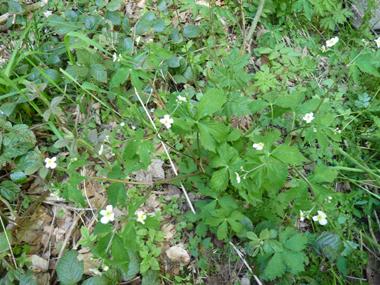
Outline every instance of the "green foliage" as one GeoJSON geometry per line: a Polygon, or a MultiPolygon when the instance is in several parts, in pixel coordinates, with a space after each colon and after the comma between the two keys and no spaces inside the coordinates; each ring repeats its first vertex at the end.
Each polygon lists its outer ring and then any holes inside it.
{"type": "Polygon", "coordinates": [[[84,262],[82,261],[78,261],[77,258],[78,253],[74,250],[70,250],[72,251],[65,251],[59,261],[56,269],[59,280],[62,284],[67,285],[75,284],[81,280],[83,274],[84,268],[84,262]]]}

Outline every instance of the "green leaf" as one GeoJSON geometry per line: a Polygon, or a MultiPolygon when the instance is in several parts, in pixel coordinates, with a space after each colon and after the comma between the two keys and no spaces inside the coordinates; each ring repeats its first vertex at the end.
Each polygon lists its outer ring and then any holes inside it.
{"type": "Polygon", "coordinates": [[[54,143],[54,147],[57,148],[61,148],[66,146],[69,145],[70,141],[71,140],[65,139],[61,139],[59,140],[54,143]]]}
{"type": "Polygon", "coordinates": [[[271,154],[281,161],[286,164],[295,165],[301,164],[303,162],[307,162],[308,160],[307,158],[303,156],[299,150],[294,146],[290,146],[285,144],[280,144],[271,154]]]}
{"type": "Polygon", "coordinates": [[[228,171],[226,167],[223,168],[213,173],[211,180],[211,187],[215,190],[220,192],[221,191],[225,191],[228,185],[228,171]]]}
{"type": "Polygon", "coordinates": [[[12,113],[14,109],[17,105],[16,103],[7,102],[3,104],[0,107],[0,111],[5,114],[5,115],[9,117],[12,113]]]}
{"type": "Polygon", "coordinates": [[[159,272],[157,271],[151,270],[147,272],[143,277],[141,285],[160,285],[161,283],[159,277],[159,272]]]}
{"type": "Polygon", "coordinates": [[[148,167],[150,165],[151,161],[151,156],[149,152],[149,150],[152,154],[155,153],[155,149],[153,143],[150,141],[146,140],[142,142],[140,146],[139,154],[141,161],[145,167],[148,167]]]}
{"type": "Polygon", "coordinates": [[[119,0],[113,0],[107,4],[107,10],[110,11],[115,11],[119,9],[121,5],[119,0]]]}
{"type": "Polygon", "coordinates": [[[104,69],[106,68],[103,65],[99,64],[95,64],[91,66],[90,73],[92,76],[92,77],[96,79],[97,81],[106,83],[107,81],[107,73],[104,69]]]}
{"type": "Polygon", "coordinates": [[[286,270],[286,266],[284,261],[283,258],[283,253],[278,252],[277,251],[268,263],[267,267],[266,267],[264,272],[267,277],[268,275],[269,280],[271,280],[271,281],[278,277],[280,277],[284,274],[286,270]]]}
{"type": "Polygon", "coordinates": [[[121,18],[120,14],[116,11],[107,11],[106,18],[106,19],[111,21],[114,25],[120,25],[121,23],[121,18]]]}
{"type": "Polygon", "coordinates": [[[21,169],[17,169],[13,171],[10,176],[12,180],[13,181],[18,184],[22,184],[27,182],[27,178],[23,171],[19,170],[21,169]]]}
{"type": "Polygon", "coordinates": [[[322,182],[333,182],[336,178],[338,174],[338,172],[330,168],[325,165],[321,164],[322,165],[318,165],[315,169],[313,177],[310,180],[310,181],[315,183],[317,182],[321,183],[322,182]]]}
{"type": "Polygon", "coordinates": [[[185,37],[192,38],[198,37],[201,31],[199,27],[194,25],[188,25],[184,28],[183,33],[183,34],[185,37]]]}
{"type": "Polygon", "coordinates": [[[107,196],[110,204],[115,208],[118,203],[121,205],[125,205],[125,204],[127,200],[127,193],[125,185],[123,183],[115,182],[110,185],[107,190],[107,196]]]}
{"type": "Polygon", "coordinates": [[[149,31],[152,25],[152,22],[142,19],[140,19],[135,26],[135,32],[138,36],[139,35],[143,34],[149,31]]]}
{"type": "Polygon", "coordinates": [[[300,252],[296,252],[284,250],[282,254],[283,254],[284,263],[290,268],[290,272],[294,274],[298,274],[303,271],[305,270],[305,268],[304,263],[308,264],[308,259],[304,253],[300,252]]]}
{"type": "Polygon", "coordinates": [[[8,12],[14,13],[16,14],[20,14],[22,11],[22,6],[17,2],[12,0],[8,0],[8,3],[9,7],[8,12]]]}
{"type": "Polygon", "coordinates": [[[227,236],[228,229],[227,225],[227,221],[225,219],[220,226],[218,228],[217,232],[217,236],[219,240],[224,240],[227,236]]]}
{"type": "Polygon", "coordinates": [[[81,63],[88,68],[91,68],[91,66],[94,62],[94,56],[88,51],[84,49],[79,49],[75,51],[79,62],[81,63]]]}
{"type": "MultiPolygon", "coordinates": [[[[62,75],[61,73],[54,69],[49,69],[45,71],[45,73],[50,79],[56,83],[58,83],[62,81],[63,80],[62,75]]],[[[43,80],[43,82],[49,82],[49,80],[48,79],[44,77],[43,80]]]]}
{"type": "Polygon", "coordinates": [[[268,229],[264,229],[260,234],[260,238],[261,240],[265,240],[269,238],[270,238],[270,233],[268,229]]]}
{"type": "Polygon", "coordinates": [[[164,19],[159,18],[159,19],[156,20],[152,26],[153,29],[158,33],[160,33],[164,31],[165,27],[165,23],[164,19]]]}
{"type": "Polygon", "coordinates": [[[10,230],[8,231],[7,231],[8,241],[7,239],[5,232],[1,232],[0,235],[0,254],[1,254],[9,250],[9,244],[10,243],[12,246],[12,231],[10,230]],[[8,244],[8,242],[9,239],[9,243],[8,244]]]}
{"type": "Polygon", "coordinates": [[[13,201],[18,193],[20,192],[20,188],[14,183],[10,181],[6,180],[1,183],[0,194],[5,198],[10,201],[13,201]]]}
{"type": "Polygon", "coordinates": [[[343,256],[339,256],[337,260],[337,266],[338,270],[343,276],[347,277],[348,273],[348,268],[347,259],[344,257],[343,256]]]}
{"type": "Polygon", "coordinates": [[[224,94],[222,90],[216,89],[211,89],[206,92],[200,100],[198,104],[197,115],[197,119],[199,120],[207,116],[211,116],[214,113],[219,110],[226,100],[226,96],[224,94]]]}
{"type": "Polygon", "coordinates": [[[77,258],[78,252],[74,250],[69,251],[67,249],[63,254],[56,267],[56,271],[60,282],[64,285],[74,285],[81,280],[84,270],[84,261],[78,261],[77,258]]]}
{"type": "Polygon", "coordinates": [[[106,277],[102,276],[96,276],[88,279],[83,282],[82,285],[107,285],[109,284],[109,280],[106,277]]]}
{"type": "Polygon", "coordinates": [[[127,274],[129,270],[129,266],[130,258],[128,253],[124,247],[123,243],[121,238],[116,234],[113,239],[111,248],[112,254],[113,257],[115,262],[119,263],[118,266],[123,270],[125,274],[127,274]]]}
{"type": "Polygon", "coordinates": [[[114,73],[110,81],[110,85],[109,83],[110,88],[118,87],[126,81],[129,76],[131,71],[130,69],[120,68],[114,73]]]}
{"type": "Polygon", "coordinates": [[[76,187],[72,185],[69,185],[68,190],[68,194],[71,199],[80,204],[84,207],[86,206],[86,202],[85,201],[81,190],[80,190],[76,187]]]}
{"type": "Polygon", "coordinates": [[[96,23],[96,19],[92,16],[88,16],[87,18],[86,16],[85,23],[85,27],[90,30],[94,28],[96,23]]]}
{"type": "MultiPolygon", "coordinates": [[[[129,267],[127,274],[124,276],[124,280],[130,280],[132,279],[139,273],[140,269],[140,262],[138,258],[135,253],[131,250],[126,249],[129,255],[130,260],[129,267]]],[[[129,245],[128,243],[124,243],[129,245]]]]}
{"type": "Polygon", "coordinates": [[[287,240],[286,239],[285,245],[284,243],[285,248],[289,249],[293,251],[299,252],[305,249],[307,244],[308,240],[307,236],[301,233],[298,233],[298,234],[294,236],[287,240]]]}

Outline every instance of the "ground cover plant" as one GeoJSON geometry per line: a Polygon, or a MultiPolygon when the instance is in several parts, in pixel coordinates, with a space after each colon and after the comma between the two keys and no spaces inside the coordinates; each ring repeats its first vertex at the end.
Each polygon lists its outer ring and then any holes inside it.
{"type": "Polygon", "coordinates": [[[353,29],[351,4],[335,0],[263,1],[246,0],[236,1],[155,0],[127,1],[118,0],[62,1],[54,0],[28,5],[22,1],[8,0],[0,3],[0,11],[4,15],[0,75],[0,228],[1,284],[349,284],[379,284],[380,236],[379,197],[380,85],[380,39],[368,23],[375,2],[370,0],[360,29],[353,29]]]}

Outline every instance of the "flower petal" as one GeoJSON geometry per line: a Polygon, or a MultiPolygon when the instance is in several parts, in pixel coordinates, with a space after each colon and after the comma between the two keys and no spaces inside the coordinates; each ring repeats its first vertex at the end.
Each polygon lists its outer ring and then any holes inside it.
{"type": "Polygon", "coordinates": [[[108,217],[104,216],[105,217],[102,217],[100,221],[101,221],[102,224],[107,224],[109,220],[108,217]]]}
{"type": "Polygon", "coordinates": [[[322,225],[326,225],[328,221],[326,220],[328,219],[323,219],[319,220],[319,223],[322,225]]]}

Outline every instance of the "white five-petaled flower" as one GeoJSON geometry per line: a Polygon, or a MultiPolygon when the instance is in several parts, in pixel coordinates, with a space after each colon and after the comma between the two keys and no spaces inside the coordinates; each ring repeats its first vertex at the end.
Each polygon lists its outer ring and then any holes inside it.
{"type": "Polygon", "coordinates": [[[379,38],[374,40],[377,45],[378,48],[380,48],[380,36],[379,38]]]}
{"type": "Polygon", "coordinates": [[[235,171],[237,183],[239,184],[241,181],[241,179],[238,173],[236,172],[235,171]]]}
{"type": "Polygon", "coordinates": [[[55,192],[51,192],[53,193],[50,193],[50,196],[57,199],[58,201],[60,198],[55,192]]]}
{"type": "Polygon", "coordinates": [[[121,122],[120,125],[122,127],[126,124],[123,122],[121,122]]]}
{"type": "Polygon", "coordinates": [[[304,212],[300,210],[300,221],[304,221],[305,217],[305,213],[304,212]]]}
{"type": "Polygon", "coordinates": [[[102,154],[104,150],[104,145],[102,144],[100,148],[98,153],[100,154],[98,155],[102,155],[102,154]]]}
{"type": "Polygon", "coordinates": [[[307,121],[306,122],[306,123],[310,123],[314,118],[314,113],[312,112],[308,113],[303,117],[303,120],[307,121]]]}
{"type": "Polygon", "coordinates": [[[172,118],[171,119],[169,115],[165,115],[163,119],[160,119],[160,122],[166,126],[166,128],[170,129],[168,128],[170,128],[172,123],[174,123],[173,119],[172,118]]]}
{"type": "Polygon", "coordinates": [[[111,205],[107,205],[106,208],[106,210],[101,210],[100,213],[103,217],[101,219],[101,223],[106,224],[110,221],[114,221],[115,220],[113,210],[113,206],[111,205]]]}
{"type": "Polygon", "coordinates": [[[56,161],[56,157],[52,157],[54,158],[46,158],[45,160],[46,164],[45,166],[46,168],[50,168],[52,169],[56,168],[57,164],[56,161]]]}
{"type": "Polygon", "coordinates": [[[261,143],[255,143],[253,144],[253,148],[255,148],[257,150],[262,150],[264,146],[264,143],[260,142],[261,143]]]}
{"type": "Polygon", "coordinates": [[[321,48],[322,53],[324,53],[326,50],[326,48],[324,44],[321,48]]]}
{"type": "Polygon", "coordinates": [[[326,41],[326,45],[327,47],[331,47],[335,45],[339,40],[339,38],[337,37],[335,37],[331,39],[326,41]]]}
{"type": "Polygon", "coordinates": [[[137,222],[142,222],[140,223],[145,224],[144,220],[145,220],[147,216],[145,215],[143,211],[136,211],[136,213],[135,213],[137,216],[137,222]]]}
{"type": "Polygon", "coordinates": [[[184,97],[180,95],[176,97],[178,98],[177,99],[180,101],[182,101],[186,102],[186,100],[187,102],[186,97],[184,97]]]}
{"type": "Polygon", "coordinates": [[[314,216],[313,215],[313,220],[316,221],[320,221],[318,222],[322,225],[326,225],[327,223],[328,222],[326,218],[327,218],[327,215],[321,211],[318,211],[318,215],[314,216]]]}
{"type": "Polygon", "coordinates": [[[133,124],[131,127],[134,131],[136,128],[133,124]]]}
{"type": "Polygon", "coordinates": [[[341,131],[339,128],[336,128],[334,132],[337,133],[339,133],[340,135],[341,131]]]}

